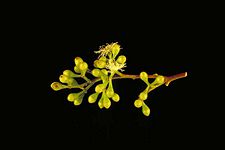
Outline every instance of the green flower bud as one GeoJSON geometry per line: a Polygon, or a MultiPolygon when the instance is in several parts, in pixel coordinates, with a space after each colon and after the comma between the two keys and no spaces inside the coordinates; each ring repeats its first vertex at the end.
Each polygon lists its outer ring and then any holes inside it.
{"type": "Polygon", "coordinates": [[[98,68],[104,68],[106,66],[106,62],[101,60],[95,60],[94,62],[94,66],[98,68]]]}
{"type": "Polygon", "coordinates": [[[104,75],[108,76],[108,71],[106,69],[102,69],[101,71],[104,75]]]}
{"type": "Polygon", "coordinates": [[[85,76],[86,72],[88,69],[88,64],[85,62],[81,62],[80,64],[79,62],[78,68],[80,69],[81,75],[81,76],[85,76]]]}
{"type": "Polygon", "coordinates": [[[98,102],[98,105],[101,110],[104,106],[103,103],[103,94],[102,96],[98,102]]]}
{"type": "Polygon", "coordinates": [[[85,62],[81,62],[80,64],[79,62],[78,68],[82,71],[86,71],[88,68],[88,64],[85,62]]]}
{"type": "MultiPolygon", "coordinates": [[[[101,78],[102,81],[104,85],[106,85],[108,84],[108,76],[106,76],[102,75],[101,78]]],[[[105,86],[105,87],[106,87],[107,86],[105,86]]]]}
{"type": "Polygon", "coordinates": [[[104,94],[103,104],[106,109],[107,109],[111,106],[111,102],[109,98],[105,95],[104,94]]]}
{"type": "Polygon", "coordinates": [[[143,103],[143,101],[139,99],[137,99],[137,101],[136,99],[134,103],[135,107],[139,108],[142,107],[143,103]]]}
{"type": "Polygon", "coordinates": [[[82,91],[78,93],[73,93],[69,94],[67,98],[69,100],[67,101],[74,102],[74,106],[75,104],[76,106],[81,104],[83,100],[84,95],[85,95],[84,91],[82,91]]]}
{"type": "Polygon", "coordinates": [[[64,72],[63,70],[63,75],[70,77],[78,77],[80,76],[76,74],[70,70],[65,70],[64,72]]]}
{"type": "Polygon", "coordinates": [[[109,85],[106,91],[106,95],[110,98],[114,96],[114,91],[112,83],[112,80],[111,82],[110,80],[109,85]]]}
{"type": "Polygon", "coordinates": [[[157,87],[163,84],[165,80],[164,76],[158,75],[160,76],[157,76],[153,82],[149,85],[149,93],[151,91],[157,87]]]}
{"type": "Polygon", "coordinates": [[[81,73],[80,69],[76,66],[75,65],[74,70],[76,73],[81,73]]]}
{"type": "Polygon", "coordinates": [[[164,82],[164,76],[158,75],[160,76],[157,76],[154,82],[158,84],[163,84],[164,82]]]}
{"type": "Polygon", "coordinates": [[[67,83],[69,85],[74,86],[78,85],[78,82],[73,78],[68,78],[67,83]]]}
{"type": "Polygon", "coordinates": [[[100,77],[101,75],[101,71],[98,69],[93,69],[92,71],[92,75],[96,77],[100,77]]]}
{"type": "Polygon", "coordinates": [[[143,102],[142,109],[142,111],[145,116],[149,116],[150,114],[150,110],[148,106],[143,102]]]}
{"type": "Polygon", "coordinates": [[[64,75],[60,75],[59,80],[60,82],[64,83],[68,83],[69,77],[64,75]]]}
{"type": "Polygon", "coordinates": [[[112,98],[113,101],[118,102],[120,100],[120,96],[116,93],[115,92],[112,98]]]}
{"type": "Polygon", "coordinates": [[[79,98],[80,94],[81,93],[71,93],[67,96],[67,100],[71,102],[73,102],[77,99],[79,98]]]}
{"type": "Polygon", "coordinates": [[[95,103],[99,94],[100,93],[95,93],[91,94],[88,98],[88,102],[91,103],[95,103]]]}
{"type": "Polygon", "coordinates": [[[107,61],[107,58],[104,56],[103,56],[98,59],[105,62],[107,61]]]}
{"type": "Polygon", "coordinates": [[[122,55],[120,55],[116,61],[121,64],[124,64],[126,61],[126,56],[122,55]]]}
{"type": "Polygon", "coordinates": [[[148,74],[145,72],[141,72],[140,75],[141,80],[142,80],[148,85],[149,85],[148,78],[148,74]]]}
{"type": "Polygon", "coordinates": [[[120,44],[119,46],[116,42],[112,47],[112,51],[113,57],[114,58],[117,56],[120,51],[120,44]]]}
{"type": "Polygon", "coordinates": [[[106,91],[106,95],[110,98],[114,96],[114,90],[112,89],[107,89],[106,91]]]}
{"type": "Polygon", "coordinates": [[[56,91],[66,88],[67,86],[64,85],[58,82],[54,82],[51,84],[51,88],[56,91]]]}
{"type": "Polygon", "coordinates": [[[101,93],[105,88],[105,84],[98,84],[95,88],[95,92],[97,93],[101,93]]]}
{"type": "Polygon", "coordinates": [[[82,91],[78,93],[71,93],[67,96],[67,100],[71,102],[74,102],[74,105],[80,105],[82,103],[84,95],[85,95],[84,91],[82,91]]]}
{"type": "Polygon", "coordinates": [[[101,72],[101,77],[100,75],[102,82],[106,85],[107,85],[109,80],[108,77],[108,71],[106,69],[102,69],[101,72]]]}
{"type": "Polygon", "coordinates": [[[98,68],[97,65],[97,61],[99,60],[95,60],[93,64],[94,67],[98,68]]]}
{"type": "Polygon", "coordinates": [[[69,77],[65,75],[60,75],[59,80],[61,81],[59,82],[66,83],[69,85],[73,86],[78,85],[77,81],[73,78],[69,77]]]}
{"type": "Polygon", "coordinates": [[[80,57],[76,57],[74,60],[74,61],[76,65],[80,65],[78,64],[83,62],[83,59],[80,57]]]}
{"type": "Polygon", "coordinates": [[[78,98],[80,99],[75,99],[74,101],[74,105],[77,106],[81,104],[83,100],[83,97],[78,98]]]}
{"type": "Polygon", "coordinates": [[[147,92],[143,91],[145,92],[142,92],[139,94],[139,98],[142,100],[146,100],[148,96],[147,92]]]}

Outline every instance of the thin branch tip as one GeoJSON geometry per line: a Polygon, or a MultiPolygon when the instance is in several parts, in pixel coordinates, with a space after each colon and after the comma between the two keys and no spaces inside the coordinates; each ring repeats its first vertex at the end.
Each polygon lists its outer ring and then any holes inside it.
{"type": "Polygon", "coordinates": [[[165,85],[167,86],[173,81],[178,79],[187,77],[187,72],[183,72],[185,73],[180,73],[172,76],[166,77],[164,78],[166,78],[165,81],[165,85]]]}

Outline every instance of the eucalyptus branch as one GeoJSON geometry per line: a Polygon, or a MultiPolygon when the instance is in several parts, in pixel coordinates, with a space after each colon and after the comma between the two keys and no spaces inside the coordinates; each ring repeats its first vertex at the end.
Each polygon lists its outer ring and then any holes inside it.
{"type": "Polygon", "coordinates": [[[77,93],[70,93],[67,98],[69,101],[74,103],[74,105],[79,105],[82,103],[84,96],[91,87],[98,82],[102,82],[95,85],[95,93],[89,95],[88,100],[89,103],[95,103],[97,100],[100,93],[101,96],[98,102],[98,107],[108,109],[111,105],[111,100],[117,103],[120,99],[120,96],[114,91],[113,84],[113,80],[122,79],[139,79],[146,83],[146,88],[140,93],[138,97],[134,102],[135,107],[142,108],[142,113],[146,116],[150,116],[150,108],[146,104],[146,99],[148,98],[148,94],[155,89],[160,86],[165,84],[167,86],[173,81],[183,78],[187,76],[187,72],[180,73],[170,76],[160,75],[156,74],[148,75],[145,71],[137,75],[120,73],[122,72],[126,66],[126,56],[122,55],[117,57],[121,49],[119,43],[113,43],[101,46],[98,51],[95,51],[95,53],[99,54],[98,59],[94,61],[94,69],[90,69],[87,64],[82,58],[78,57],[75,58],[74,61],[75,64],[74,71],[69,70],[65,70],[59,78],[60,82],[54,82],[51,84],[51,88],[56,91],[63,89],[70,89],[77,88],[82,90],[77,93]],[[86,82],[79,84],[76,80],[76,78],[81,78],[86,82]],[[92,74],[94,78],[90,80],[86,75],[86,73],[92,74]],[[154,79],[154,81],[150,83],[148,79],[154,79]]]}

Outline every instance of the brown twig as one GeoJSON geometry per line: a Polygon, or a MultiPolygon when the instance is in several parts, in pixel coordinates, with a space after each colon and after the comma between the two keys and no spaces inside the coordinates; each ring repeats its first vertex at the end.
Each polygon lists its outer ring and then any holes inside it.
{"type": "MultiPolygon", "coordinates": [[[[183,72],[183,73],[176,74],[171,76],[164,76],[165,78],[164,83],[167,87],[170,83],[171,82],[178,79],[183,78],[187,76],[187,72],[183,72]]],[[[112,78],[115,79],[122,79],[126,78],[135,79],[139,79],[140,77],[140,75],[132,75],[119,73],[118,75],[120,75],[112,78]]],[[[152,75],[148,75],[148,78],[155,78],[159,75],[158,74],[154,74],[152,75]]]]}
{"type": "MultiPolygon", "coordinates": [[[[167,87],[172,81],[182,78],[183,78],[187,76],[187,72],[183,72],[183,73],[176,74],[171,76],[164,76],[165,80],[164,79],[164,83],[167,87]]],[[[115,80],[113,79],[139,79],[140,77],[140,75],[133,75],[127,74],[117,73],[118,76],[115,76],[111,79],[115,80]]],[[[97,82],[102,80],[100,79],[102,78],[96,78],[90,81],[91,82],[86,82],[80,85],[81,88],[83,88],[87,86],[88,86],[88,89],[97,82]]],[[[155,78],[159,75],[157,74],[151,74],[153,75],[148,75],[148,78],[155,78]]],[[[71,88],[73,88],[72,86],[71,88]]]]}
{"type": "Polygon", "coordinates": [[[185,73],[181,73],[167,77],[165,77],[165,83],[164,83],[167,87],[170,83],[171,82],[178,79],[182,78],[187,77],[187,72],[183,72],[185,73]]]}

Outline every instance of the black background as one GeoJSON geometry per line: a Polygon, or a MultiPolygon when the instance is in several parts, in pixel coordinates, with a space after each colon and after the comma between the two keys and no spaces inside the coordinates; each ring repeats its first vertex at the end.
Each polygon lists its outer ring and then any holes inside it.
{"type": "Polygon", "coordinates": [[[158,9],[153,11],[149,8],[132,9],[127,12],[125,8],[120,7],[111,13],[105,13],[108,9],[97,8],[99,12],[92,11],[86,12],[89,8],[74,11],[74,9],[47,7],[40,10],[31,8],[21,13],[17,14],[13,21],[16,25],[11,24],[11,28],[13,32],[13,37],[17,42],[13,43],[21,50],[16,50],[14,54],[15,58],[19,59],[16,69],[20,72],[24,69],[25,74],[21,73],[21,83],[25,87],[17,90],[23,93],[23,101],[14,101],[11,110],[19,110],[12,114],[16,119],[13,126],[12,131],[16,139],[24,139],[22,144],[27,142],[32,143],[37,146],[43,145],[58,146],[64,146],[81,144],[88,145],[101,145],[106,144],[116,146],[120,144],[134,145],[163,146],[171,147],[190,146],[199,143],[198,138],[201,132],[195,112],[196,108],[193,104],[196,101],[191,96],[194,90],[192,80],[194,75],[193,62],[197,57],[196,51],[199,51],[200,34],[202,37],[202,31],[201,12],[196,13],[196,8],[188,9],[184,7],[173,9],[158,9]],[[145,87],[144,83],[140,80],[118,80],[114,82],[114,89],[120,95],[121,99],[118,103],[112,102],[110,109],[99,109],[97,103],[91,105],[87,101],[88,95],[92,93],[94,89],[92,87],[85,97],[83,103],[79,106],[75,106],[66,99],[67,95],[75,90],[64,90],[55,92],[50,87],[51,82],[58,81],[59,76],[64,70],[69,69],[73,70],[74,64],[73,60],[76,56],[80,56],[88,63],[90,68],[94,68],[92,64],[97,57],[94,51],[98,50],[99,46],[112,42],[117,42],[121,45],[122,49],[120,53],[127,57],[127,68],[125,68],[125,73],[130,74],[138,74],[142,71],[146,71],[150,74],[158,73],[167,76],[183,72],[187,72],[189,76],[171,83],[168,87],[164,85],[151,92],[146,103],[151,108],[151,115],[145,118],[140,109],[135,108],[133,104],[138,95],[145,87]],[[24,134],[25,139],[20,136],[24,134]],[[18,104],[23,106],[18,108],[18,104]]]}

